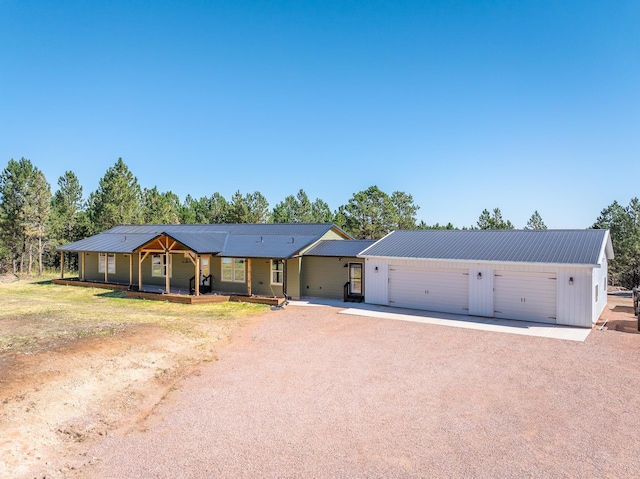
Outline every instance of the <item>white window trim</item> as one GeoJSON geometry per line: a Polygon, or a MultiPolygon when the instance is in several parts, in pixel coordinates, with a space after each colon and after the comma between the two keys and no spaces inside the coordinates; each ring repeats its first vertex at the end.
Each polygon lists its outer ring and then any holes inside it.
{"type": "Polygon", "coordinates": [[[234,283],[246,283],[246,258],[228,258],[223,257],[221,260],[221,282],[234,283]],[[231,279],[224,279],[224,271],[225,259],[231,259],[231,279]],[[236,279],[236,272],[240,272],[240,268],[237,268],[238,262],[237,264],[238,259],[242,261],[242,279],[240,280],[236,279]]]}
{"type": "Polygon", "coordinates": [[[270,284],[273,285],[283,285],[284,277],[284,260],[275,260],[271,259],[270,262],[270,284]],[[282,282],[275,282],[274,279],[274,273],[279,273],[282,278],[282,282]],[[274,270],[274,264],[277,264],[275,263],[279,263],[282,265],[282,269],[278,270],[274,270]]]}
{"type": "MultiPolygon", "coordinates": [[[[166,254],[152,254],[151,257],[151,277],[166,277],[167,266],[166,263],[166,254]],[[155,274],[154,269],[154,258],[160,258],[162,263],[160,263],[162,270],[162,274],[155,274]]],[[[170,255],[169,260],[169,276],[172,277],[172,261],[170,255]]]]}
{"type": "Polygon", "coordinates": [[[106,257],[107,269],[107,274],[116,274],[116,268],[115,253],[99,253],[98,259],[99,257],[98,273],[105,273],[105,259],[106,257]]]}

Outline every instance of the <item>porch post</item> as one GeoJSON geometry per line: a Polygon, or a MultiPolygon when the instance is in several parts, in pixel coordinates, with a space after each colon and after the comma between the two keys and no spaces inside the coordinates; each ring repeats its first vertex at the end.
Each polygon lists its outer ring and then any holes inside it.
{"type": "Polygon", "coordinates": [[[129,264],[129,286],[131,287],[133,283],[133,269],[132,271],[133,265],[133,254],[132,252],[129,256],[130,259],[129,264]]]}
{"type": "Polygon", "coordinates": [[[61,272],[61,279],[64,279],[64,252],[60,252],[60,256],[61,272]]]}
{"type": "Polygon", "coordinates": [[[252,283],[251,262],[251,258],[247,258],[247,291],[249,296],[253,295],[252,294],[252,283]]]}
{"type": "Polygon", "coordinates": [[[195,268],[195,295],[198,296],[200,295],[200,288],[199,290],[200,282],[200,255],[196,255],[195,268]]]}
{"type": "Polygon", "coordinates": [[[84,252],[78,253],[81,260],[80,264],[81,266],[81,280],[84,281],[85,279],[85,256],[86,256],[84,252]]]}
{"type": "Polygon", "coordinates": [[[104,282],[107,283],[108,281],[108,262],[109,254],[105,252],[104,255],[104,282]]]}
{"type": "Polygon", "coordinates": [[[142,254],[143,253],[139,252],[138,263],[138,290],[142,292],[142,254]]]}
{"type": "Polygon", "coordinates": [[[165,279],[166,293],[170,295],[170,254],[169,250],[166,250],[165,256],[166,256],[165,260],[166,272],[165,279]]]}

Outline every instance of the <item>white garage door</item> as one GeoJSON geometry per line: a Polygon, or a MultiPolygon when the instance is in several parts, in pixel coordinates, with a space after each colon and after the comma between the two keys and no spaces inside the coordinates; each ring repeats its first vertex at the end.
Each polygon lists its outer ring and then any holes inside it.
{"type": "Polygon", "coordinates": [[[390,266],[389,277],[389,304],[393,306],[424,310],[468,314],[469,289],[468,282],[468,270],[458,269],[430,269],[400,266],[390,266]]]}
{"type": "Polygon", "coordinates": [[[557,294],[557,273],[507,272],[496,271],[495,275],[494,288],[494,317],[550,323],[555,323],[557,308],[556,302],[557,294]]]}

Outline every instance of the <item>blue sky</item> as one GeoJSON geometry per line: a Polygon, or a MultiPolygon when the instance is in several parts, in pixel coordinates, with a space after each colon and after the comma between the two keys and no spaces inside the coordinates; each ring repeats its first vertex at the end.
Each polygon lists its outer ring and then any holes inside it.
{"type": "Polygon", "coordinates": [[[626,205],[640,190],[640,1],[547,1],[420,1],[279,1],[125,2],[0,0],[0,167],[13,158],[27,157],[44,172],[55,191],[58,177],[70,169],[78,175],[87,196],[107,170],[121,156],[143,186],[195,197],[261,191],[272,206],[302,188],[313,198],[323,198],[334,211],[356,192],[375,184],[389,194],[397,190],[412,194],[420,208],[418,218],[430,224],[451,222],[457,227],[474,225],[483,209],[497,208],[520,229],[536,209],[550,228],[583,228],[591,225],[601,210],[615,200],[626,205]]]}

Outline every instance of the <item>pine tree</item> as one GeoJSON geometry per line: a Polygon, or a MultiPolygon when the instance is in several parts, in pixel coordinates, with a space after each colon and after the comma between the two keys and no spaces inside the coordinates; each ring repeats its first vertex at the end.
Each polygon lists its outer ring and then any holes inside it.
{"type": "Polygon", "coordinates": [[[547,229],[547,227],[542,219],[542,217],[536,209],[528,221],[524,229],[531,230],[543,230],[547,229]]]}
{"type": "Polygon", "coordinates": [[[27,181],[33,170],[33,166],[29,160],[22,158],[18,161],[10,160],[0,176],[0,227],[0,235],[2,235],[2,242],[8,252],[8,260],[11,264],[14,275],[18,270],[18,262],[20,258],[20,271],[23,267],[25,238],[24,226],[22,220],[26,197],[27,181]]]}
{"type": "Polygon", "coordinates": [[[336,220],[340,222],[344,222],[344,227],[349,234],[359,239],[377,239],[381,238],[390,232],[394,226],[397,218],[394,206],[389,196],[376,186],[371,186],[366,190],[355,193],[349,201],[347,205],[340,207],[336,216],[336,220]]]}
{"type": "Polygon", "coordinates": [[[103,231],[119,224],[136,224],[142,221],[141,191],[137,180],[120,157],[115,165],[108,169],[104,177],[100,180],[98,189],[89,196],[88,207],[88,213],[94,233],[103,231]]]}
{"type": "Polygon", "coordinates": [[[170,191],[162,193],[155,186],[151,189],[145,188],[142,194],[142,221],[147,224],[175,224],[179,223],[180,209],[180,202],[178,196],[170,191]]]}
{"type": "Polygon", "coordinates": [[[392,194],[390,199],[395,209],[395,228],[400,229],[416,229],[416,216],[419,206],[415,205],[413,199],[412,195],[406,193],[401,191],[394,191],[392,194]]]}
{"type": "Polygon", "coordinates": [[[502,214],[499,208],[495,208],[491,214],[487,209],[483,210],[477,222],[477,226],[479,229],[492,230],[510,229],[514,229],[513,224],[508,220],[503,220],[502,214]]]}
{"type": "MultiPolygon", "coordinates": [[[[51,232],[50,236],[51,244],[55,246],[76,241],[85,236],[86,224],[86,217],[84,212],[83,189],[76,175],[71,171],[66,171],[65,174],[58,179],[58,189],[53,196],[51,204],[51,215],[50,220],[51,228],[51,232]]],[[[66,263],[70,269],[77,268],[77,255],[69,251],[66,263]]]]}
{"type": "Polygon", "coordinates": [[[31,177],[28,183],[27,194],[27,199],[24,212],[24,221],[28,252],[28,274],[32,273],[33,257],[34,249],[37,253],[38,257],[38,272],[41,276],[43,272],[43,257],[44,251],[48,244],[47,238],[51,201],[51,197],[50,186],[42,172],[35,168],[31,177]]]}

